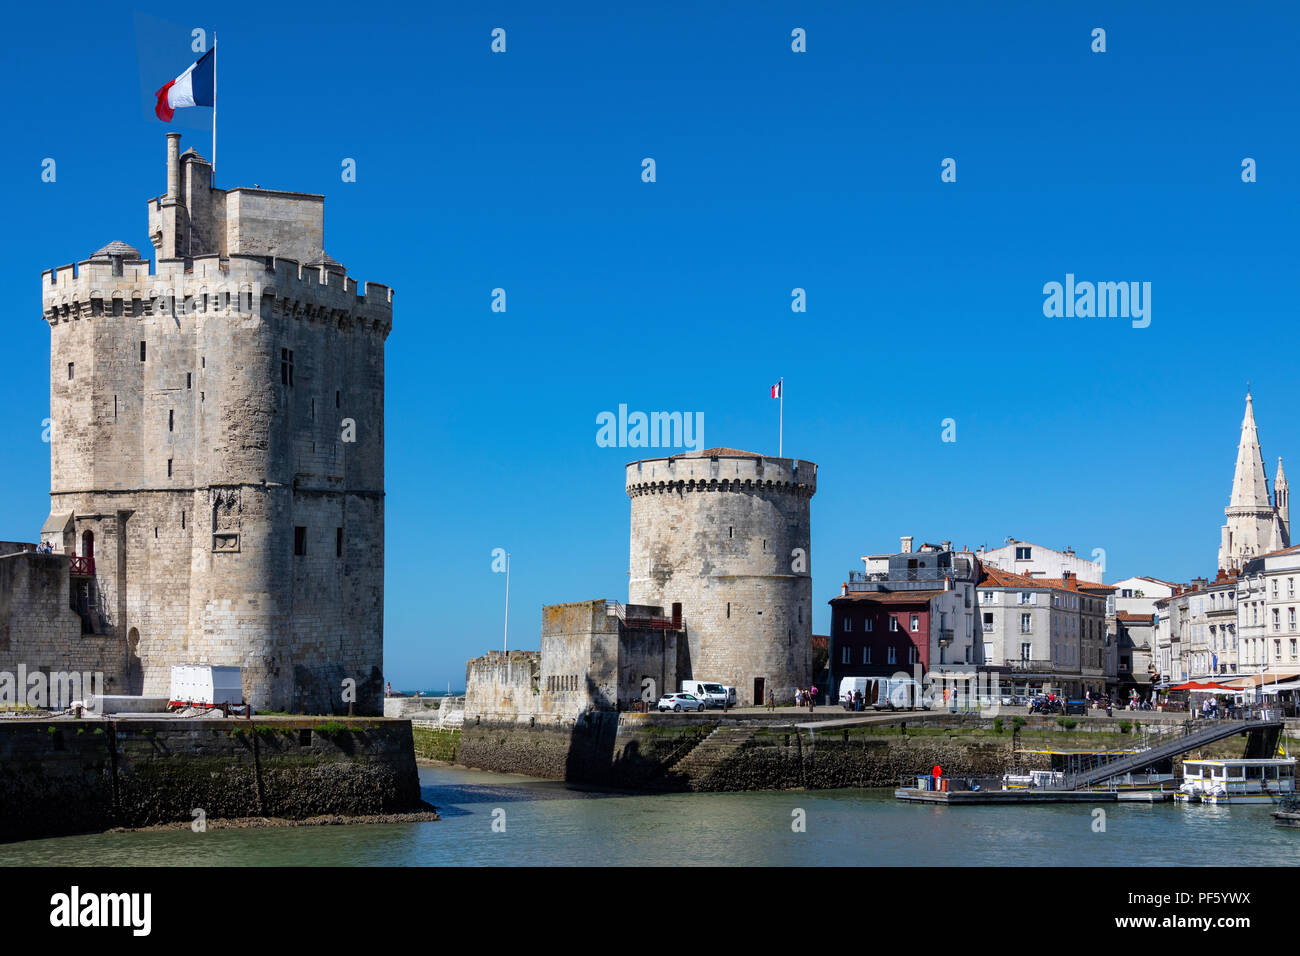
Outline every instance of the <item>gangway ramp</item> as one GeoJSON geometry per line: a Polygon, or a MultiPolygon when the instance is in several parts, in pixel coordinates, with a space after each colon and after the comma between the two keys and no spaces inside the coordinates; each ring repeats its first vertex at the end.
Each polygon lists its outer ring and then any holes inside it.
{"type": "Polygon", "coordinates": [[[1117,751],[1111,760],[1106,753],[1097,755],[1097,765],[1072,775],[1067,782],[1065,789],[1076,790],[1098,785],[1114,777],[1140,770],[1150,765],[1239,734],[1252,734],[1252,743],[1258,738],[1272,752],[1284,723],[1281,718],[1253,718],[1238,720],[1215,720],[1190,722],[1183,731],[1138,753],[1117,751]],[[1254,732],[1259,732],[1259,738],[1254,737],[1254,732]]]}

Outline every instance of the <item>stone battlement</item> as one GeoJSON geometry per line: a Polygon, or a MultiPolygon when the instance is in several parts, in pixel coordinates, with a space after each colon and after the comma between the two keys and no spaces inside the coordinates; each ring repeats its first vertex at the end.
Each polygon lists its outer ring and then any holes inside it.
{"type": "Polygon", "coordinates": [[[214,254],[185,259],[159,259],[156,271],[148,260],[91,259],[45,271],[42,275],[43,318],[48,322],[103,315],[154,315],[168,300],[193,298],[195,311],[245,313],[253,311],[254,301],[260,312],[264,298],[271,297],[270,311],[300,318],[333,320],[341,324],[359,322],[386,335],[391,331],[393,290],[383,283],[359,282],[326,266],[306,266],[292,259],[240,254],[225,256],[214,254]]]}
{"type": "Polygon", "coordinates": [[[630,497],[648,494],[692,492],[697,491],[736,491],[757,490],[781,492],[811,498],[816,491],[817,465],[809,461],[756,455],[750,456],[719,455],[715,456],[678,456],[638,461],[626,465],[625,490],[630,497]]]}

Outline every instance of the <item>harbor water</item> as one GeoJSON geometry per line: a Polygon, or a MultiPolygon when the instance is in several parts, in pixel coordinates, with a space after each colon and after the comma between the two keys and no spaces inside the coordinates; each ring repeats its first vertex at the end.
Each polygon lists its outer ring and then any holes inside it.
{"type": "Polygon", "coordinates": [[[1204,805],[1140,804],[938,807],[895,802],[891,790],[857,790],[635,795],[569,789],[562,783],[456,768],[422,767],[423,798],[437,806],[443,819],[439,822],[192,831],[182,830],[85,835],[0,845],[0,865],[408,866],[429,865],[745,865],[749,866],[892,865],[1096,866],[1187,865],[1295,865],[1300,862],[1300,831],[1274,827],[1268,806],[1217,807],[1204,805]]]}

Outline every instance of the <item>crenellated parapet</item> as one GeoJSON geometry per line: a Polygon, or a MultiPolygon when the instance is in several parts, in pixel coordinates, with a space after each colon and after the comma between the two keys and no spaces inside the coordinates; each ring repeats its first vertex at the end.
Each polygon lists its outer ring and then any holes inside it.
{"type": "Polygon", "coordinates": [[[705,453],[644,460],[626,466],[625,489],[629,497],[662,494],[681,494],[693,492],[729,492],[785,494],[810,499],[816,492],[816,465],[809,461],[753,455],[713,455],[705,453]]]}
{"type": "Polygon", "coordinates": [[[103,316],[136,317],[154,315],[231,315],[266,314],[372,332],[386,338],[392,327],[392,289],[383,284],[357,281],[324,265],[304,265],[292,259],[237,254],[223,257],[215,254],[187,259],[162,259],[155,272],[150,261],[91,259],[45,271],[42,275],[43,317],[49,324],[103,316]]]}

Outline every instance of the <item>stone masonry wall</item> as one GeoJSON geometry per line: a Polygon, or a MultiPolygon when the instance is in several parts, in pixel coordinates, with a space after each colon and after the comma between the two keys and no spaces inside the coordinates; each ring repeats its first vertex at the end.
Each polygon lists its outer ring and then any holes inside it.
{"type": "Polygon", "coordinates": [[[540,713],[540,656],[538,652],[514,651],[504,654],[494,651],[485,656],[467,661],[465,708],[466,721],[482,718],[512,722],[540,713]]]}
{"type": "MultiPolygon", "coordinates": [[[[17,676],[21,665],[29,674],[38,671],[48,675],[54,672],[103,675],[102,693],[123,693],[125,655],[123,642],[112,635],[82,635],[81,619],[70,607],[68,558],[62,555],[43,555],[30,553],[0,556],[0,670],[17,676]]],[[[58,701],[65,706],[71,701],[58,701]]]]}
{"type": "Polygon", "coordinates": [[[346,712],[341,684],[356,681],[360,714],[381,711],[384,523],[384,346],[392,321],[391,290],[375,283],[358,284],[335,266],[307,267],[294,260],[248,253],[290,248],[303,254],[320,243],[321,197],[243,191],[229,208],[201,179],[206,163],[187,153],[181,201],[152,201],[150,224],[165,232],[186,210],[201,242],[220,247],[180,260],[164,249],[153,272],[148,261],[95,259],[47,271],[42,280],[44,318],[51,327],[51,511],[75,514],[74,546],[83,554],[86,531],[94,536],[96,627],[125,643],[132,665],[126,678],[133,692],[166,693],[172,664],[193,662],[242,666],[247,698],[260,708],[325,713],[346,712]]]}
{"type": "Polygon", "coordinates": [[[210,720],[52,721],[11,720],[0,723],[0,840],[8,841],[126,826],[193,820],[193,810],[202,809],[208,817],[262,816],[300,818],[322,814],[380,814],[423,810],[409,721],[328,722],[305,720],[249,721],[217,719],[210,720]]]}
{"type": "Polygon", "coordinates": [[[682,602],[687,639],[681,678],[712,680],[735,686],[741,704],[762,703],[755,700],[756,678],[783,703],[791,703],[795,686],[808,686],[811,678],[811,600],[810,501],[816,489],[816,465],[802,460],[723,456],[713,458],[682,457],[635,462],[626,468],[626,489],[631,499],[629,602],[665,606],[682,602]]]}

